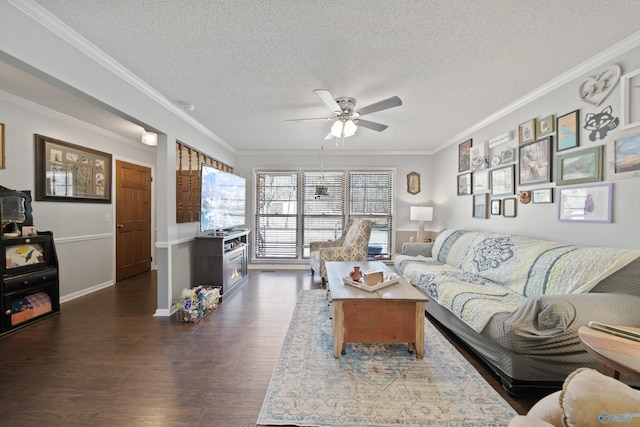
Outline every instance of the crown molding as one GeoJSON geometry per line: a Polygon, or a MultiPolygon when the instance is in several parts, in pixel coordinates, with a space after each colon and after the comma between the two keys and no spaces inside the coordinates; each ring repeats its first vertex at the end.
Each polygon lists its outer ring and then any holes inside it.
{"type": "MultiPolygon", "coordinates": [[[[364,154],[362,150],[348,150],[338,149],[340,150],[328,151],[323,151],[323,156],[348,156],[352,155],[359,156],[414,156],[431,155],[436,153],[436,151],[367,151],[364,154]]],[[[277,157],[307,156],[310,154],[315,154],[320,151],[316,149],[310,149],[308,150],[274,150],[270,151],[266,150],[260,150],[254,151],[250,150],[244,151],[238,151],[237,156],[279,156],[277,157]]]]}
{"type": "Polygon", "coordinates": [[[33,0],[6,0],[13,6],[52,32],[90,58],[111,72],[137,89],[152,100],[208,137],[231,152],[237,153],[236,149],[191,116],[115,60],[89,41],[76,32],[33,0]]]}
{"type": "Polygon", "coordinates": [[[449,146],[470,138],[474,132],[498,120],[570,82],[579,78],[585,74],[593,71],[593,69],[601,66],[616,58],[634,48],[640,46],[640,30],[630,36],[615,44],[562,74],[510,104],[492,114],[481,121],[435,148],[432,153],[436,153],[449,146]]]}
{"type": "Polygon", "coordinates": [[[140,146],[139,141],[134,140],[78,119],[17,96],[0,90],[0,99],[7,102],[35,112],[70,124],[104,136],[108,138],[139,147],[140,146]]]}

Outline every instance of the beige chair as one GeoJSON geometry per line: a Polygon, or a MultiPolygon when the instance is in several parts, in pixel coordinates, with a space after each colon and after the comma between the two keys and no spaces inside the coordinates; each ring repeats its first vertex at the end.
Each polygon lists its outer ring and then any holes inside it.
{"type": "Polygon", "coordinates": [[[600,427],[606,424],[617,426],[640,426],[640,392],[613,378],[604,375],[595,370],[588,368],[579,368],[568,376],[565,381],[562,389],[543,398],[533,406],[526,416],[520,415],[511,420],[507,427],[600,427]]]}
{"type": "Polygon", "coordinates": [[[372,227],[372,221],[359,219],[357,220],[349,219],[342,235],[339,239],[332,241],[314,242],[310,242],[310,263],[312,277],[314,272],[318,272],[322,280],[322,285],[326,286],[326,270],[325,263],[328,261],[347,261],[362,262],[367,261],[368,245],[372,227]]]}

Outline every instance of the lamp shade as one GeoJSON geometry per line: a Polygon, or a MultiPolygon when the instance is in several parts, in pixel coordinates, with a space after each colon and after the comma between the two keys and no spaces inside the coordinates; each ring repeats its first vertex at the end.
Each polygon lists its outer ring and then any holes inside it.
{"type": "Polygon", "coordinates": [[[410,220],[423,221],[433,221],[433,207],[412,206],[410,209],[410,220]]]}

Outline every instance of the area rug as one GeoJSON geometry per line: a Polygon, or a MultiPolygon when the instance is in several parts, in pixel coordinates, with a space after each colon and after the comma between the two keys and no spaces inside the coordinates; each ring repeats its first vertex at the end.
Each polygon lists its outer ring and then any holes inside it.
{"type": "Polygon", "coordinates": [[[282,350],[258,418],[258,425],[333,426],[504,426],[517,414],[510,406],[430,323],[425,320],[425,358],[420,360],[408,352],[407,345],[347,344],[346,354],[337,359],[333,358],[333,342],[332,327],[325,290],[306,290],[301,291],[282,350]]]}

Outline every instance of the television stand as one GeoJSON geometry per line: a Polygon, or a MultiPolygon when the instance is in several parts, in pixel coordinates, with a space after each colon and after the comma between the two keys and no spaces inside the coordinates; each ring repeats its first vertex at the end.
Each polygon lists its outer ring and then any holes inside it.
{"type": "Polygon", "coordinates": [[[230,292],[248,276],[248,254],[250,229],[244,230],[231,230],[221,236],[215,235],[195,236],[195,255],[194,259],[195,281],[194,286],[203,285],[209,287],[220,287],[223,300],[230,292]]]}

